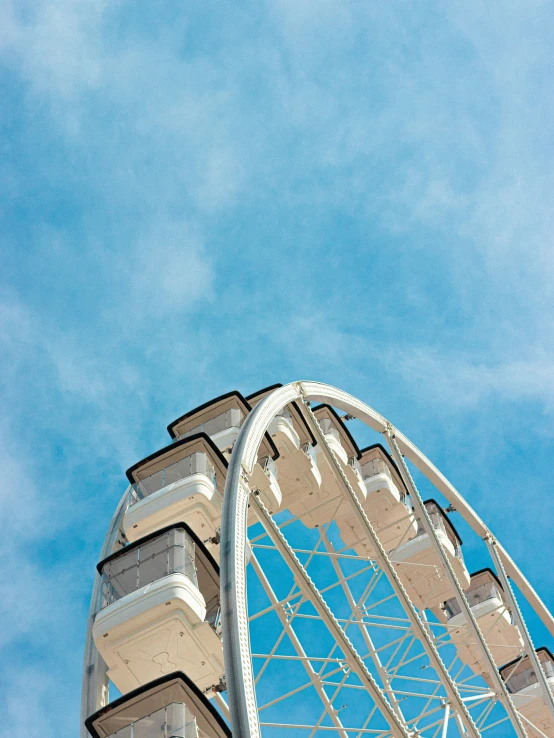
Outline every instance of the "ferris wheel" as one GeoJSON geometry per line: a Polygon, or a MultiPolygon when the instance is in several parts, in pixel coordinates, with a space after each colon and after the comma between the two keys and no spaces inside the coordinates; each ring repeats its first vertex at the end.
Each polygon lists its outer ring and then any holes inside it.
{"type": "Polygon", "coordinates": [[[338,736],[342,738],[437,738],[515,735],[519,738],[554,738],[554,659],[547,647],[535,647],[522,613],[534,612],[554,637],[554,619],[510,556],[455,488],[405,436],[375,410],[345,392],[325,384],[304,381],[270,387],[245,397],[233,391],[190,411],[167,426],[172,442],[127,470],[129,484],[108,529],[92,593],[83,675],[81,738],[270,738],[338,736]],[[456,523],[459,515],[480,547],[480,567],[468,572],[456,523]],[[354,435],[374,441],[361,448],[354,435]]]}

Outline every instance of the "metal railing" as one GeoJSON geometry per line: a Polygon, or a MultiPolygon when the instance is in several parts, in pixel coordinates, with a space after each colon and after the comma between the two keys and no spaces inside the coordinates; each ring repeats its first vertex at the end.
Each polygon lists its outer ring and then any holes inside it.
{"type": "Polygon", "coordinates": [[[184,574],[193,584],[198,585],[195,557],[195,544],[184,529],[174,528],[141,544],[103,564],[101,575],[101,586],[102,596],[101,609],[129,594],[168,575],[176,573],[184,574]]]}
{"type": "MultiPolygon", "coordinates": [[[[493,582],[486,582],[466,591],[466,597],[469,603],[470,607],[474,607],[487,600],[497,598],[503,602],[503,597],[497,585],[493,582]]],[[[461,608],[456,598],[451,598],[444,603],[445,611],[449,619],[457,615],[461,612],[461,608]]]]}
{"type": "Polygon", "coordinates": [[[107,738],[198,738],[199,734],[196,719],[184,703],[171,703],[165,707],[134,721],[123,728],[111,734],[107,738]]]}
{"type": "Polygon", "coordinates": [[[196,473],[203,473],[217,486],[215,467],[211,462],[206,454],[201,452],[196,452],[157,471],[132,485],[131,488],[130,506],[163,488],[171,484],[175,483],[196,473]]]}
{"type": "MultiPolygon", "coordinates": [[[[531,665],[529,668],[514,674],[506,679],[506,685],[509,692],[513,694],[518,692],[538,682],[538,677],[533,667],[531,665]]],[[[550,660],[540,661],[547,679],[554,679],[554,665],[550,660]]]]}

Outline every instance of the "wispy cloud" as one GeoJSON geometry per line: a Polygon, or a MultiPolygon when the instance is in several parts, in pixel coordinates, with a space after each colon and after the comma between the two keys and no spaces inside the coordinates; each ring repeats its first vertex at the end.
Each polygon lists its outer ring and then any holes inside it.
{"type": "MultiPolygon", "coordinates": [[[[548,420],[552,411],[553,140],[552,9],[548,2],[484,4],[470,1],[415,6],[327,1],[318,3],[269,0],[255,7],[228,2],[172,3],[76,0],[9,0],[0,6],[0,59],[5,101],[0,114],[6,138],[0,167],[3,301],[0,306],[5,490],[0,509],[13,524],[4,539],[6,601],[12,605],[3,631],[8,658],[22,651],[21,676],[54,674],[16,727],[22,681],[11,680],[6,735],[75,735],[83,623],[94,560],[107,520],[124,484],[123,469],[166,440],[165,424],[188,408],[235,385],[246,391],[280,380],[311,376],[346,388],[383,410],[456,477],[489,518],[510,531],[509,511],[516,509],[512,450],[547,467],[552,451],[548,420]],[[47,716],[63,670],[72,719],[59,729],[47,716]],[[39,609],[65,614],[37,627],[39,609]],[[499,510],[492,491],[503,486],[510,501],[499,510]]],[[[533,507],[546,504],[549,491],[542,474],[533,476],[533,507]]]]}

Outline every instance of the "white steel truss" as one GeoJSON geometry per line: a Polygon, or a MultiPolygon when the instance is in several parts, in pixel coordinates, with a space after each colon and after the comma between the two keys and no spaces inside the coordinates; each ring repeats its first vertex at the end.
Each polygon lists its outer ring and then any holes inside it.
{"type": "MultiPolygon", "coordinates": [[[[508,554],[458,492],[405,436],[369,406],[336,388],[314,382],[296,382],[270,391],[245,418],[230,456],[223,499],[220,553],[221,601],[226,698],[215,688],[210,694],[219,711],[232,726],[234,738],[254,738],[293,735],[307,738],[328,735],[344,738],[448,738],[449,731],[460,738],[477,738],[509,720],[517,738],[552,738],[516,708],[491,656],[491,636],[500,615],[480,627],[433,525],[406,462],[410,460],[486,543],[507,600],[553,719],[554,699],[508,578],[512,580],[553,636],[554,619],[508,554]],[[310,405],[315,401],[327,403],[384,435],[419,522],[428,536],[466,621],[471,645],[475,645],[492,681],[486,683],[459,658],[452,635],[456,626],[413,604],[393,563],[395,550],[385,549],[380,539],[385,529],[375,530],[310,405]],[[346,509],[373,549],[372,558],[357,555],[343,542],[331,512],[329,522],[308,531],[301,517],[279,511],[271,514],[251,480],[260,445],[274,417],[294,401],[332,473],[338,491],[309,508],[346,509]]],[[[99,577],[95,578],[87,634],[83,680],[82,715],[84,719],[106,704],[108,696],[107,668],[95,648],[91,633],[100,595],[99,577]]],[[[111,521],[102,552],[103,559],[125,542],[120,539],[122,520],[130,500],[127,489],[111,521]]],[[[83,725],[81,738],[89,736],[83,725]]]]}

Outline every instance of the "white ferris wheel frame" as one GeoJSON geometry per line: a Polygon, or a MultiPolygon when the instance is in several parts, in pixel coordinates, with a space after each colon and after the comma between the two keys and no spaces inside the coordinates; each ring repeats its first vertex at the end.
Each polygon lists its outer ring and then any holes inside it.
{"type": "MultiPolygon", "coordinates": [[[[252,667],[246,586],[247,546],[247,512],[250,505],[273,543],[291,570],[299,588],[312,604],[340,647],[350,667],[370,694],[389,725],[392,738],[410,738],[413,732],[406,726],[401,715],[374,679],[258,496],[251,491],[248,482],[257,460],[259,446],[273,419],[286,405],[295,401],[327,459],[343,494],[375,548],[377,562],[385,572],[435,670],[445,687],[448,699],[445,726],[452,708],[468,736],[478,738],[480,733],[438,652],[428,628],[409,599],[386,553],[309,407],[313,401],[327,403],[338,408],[385,436],[392,456],[411,497],[413,505],[435,548],[484,660],[490,664],[496,694],[506,710],[518,738],[527,738],[525,727],[498,672],[460,584],[446,556],[404,459],[410,460],[442,494],[478,536],[486,542],[513,614],[553,716],[554,701],[509,581],[510,577],[553,637],[554,618],[519,568],[481,519],[455,488],[413,443],[373,408],[347,393],[330,385],[311,381],[296,381],[271,391],[251,411],[241,428],[230,458],[223,500],[221,532],[221,592],[223,643],[228,705],[221,699],[216,700],[229,718],[235,738],[261,738],[252,667]]],[[[107,668],[96,650],[92,636],[92,627],[100,596],[100,582],[97,574],[93,588],[86,638],[81,708],[81,738],[89,737],[83,720],[106,703],[108,687],[107,668]]],[[[120,534],[120,526],[129,498],[129,488],[118,505],[107,532],[101,558],[112,553],[120,534]]]]}

